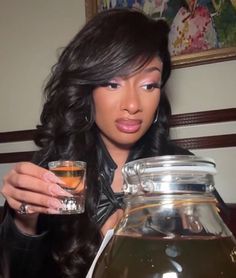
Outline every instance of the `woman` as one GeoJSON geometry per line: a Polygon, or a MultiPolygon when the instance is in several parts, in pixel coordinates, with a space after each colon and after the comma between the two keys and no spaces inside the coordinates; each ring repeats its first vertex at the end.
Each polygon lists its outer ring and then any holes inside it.
{"type": "Polygon", "coordinates": [[[121,169],[125,162],[136,159],[153,156],[169,154],[189,154],[189,152],[171,144],[168,135],[168,119],[170,115],[170,106],[164,91],[165,84],[169,77],[171,68],[168,47],[168,25],[163,21],[154,21],[140,12],[122,9],[101,12],[85,25],[64,50],[53,69],[45,90],[45,102],[41,116],[41,123],[38,127],[35,142],[40,148],[31,163],[19,163],[5,176],[2,192],[7,201],[6,215],[1,227],[1,238],[10,241],[10,266],[13,277],[45,277],[50,275],[54,277],[84,277],[107,230],[116,226],[122,216],[123,201],[121,169]],[[55,216],[61,205],[57,197],[64,193],[56,184],[58,179],[47,170],[47,162],[59,159],[69,159],[87,161],[87,186],[86,213],[81,215],[65,216],[55,216]]]}

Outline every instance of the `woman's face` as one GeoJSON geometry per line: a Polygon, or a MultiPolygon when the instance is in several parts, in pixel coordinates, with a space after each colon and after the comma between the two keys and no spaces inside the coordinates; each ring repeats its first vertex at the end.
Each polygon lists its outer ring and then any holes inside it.
{"type": "Polygon", "coordinates": [[[155,117],[157,108],[160,100],[160,88],[162,67],[162,63],[158,58],[154,58],[151,62],[147,63],[141,70],[127,77],[122,77],[118,76],[109,81],[105,86],[97,87],[93,93],[93,98],[95,106],[95,122],[99,129],[104,142],[108,149],[112,146],[116,146],[122,148],[129,148],[143,136],[152,124],[155,117]]]}

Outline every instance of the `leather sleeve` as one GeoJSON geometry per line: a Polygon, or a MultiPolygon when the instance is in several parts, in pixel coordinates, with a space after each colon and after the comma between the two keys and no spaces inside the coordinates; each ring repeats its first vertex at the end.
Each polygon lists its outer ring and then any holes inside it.
{"type": "Polygon", "coordinates": [[[8,208],[6,211],[5,215],[0,227],[0,232],[1,244],[4,249],[5,254],[7,259],[7,265],[6,267],[10,269],[10,278],[23,277],[43,277],[42,269],[45,269],[48,251],[48,243],[47,232],[41,233],[43,234],[33,236],[24,234],[20,232],[14,222],[13,218],[11,214],[11,210],[8,208]]]}

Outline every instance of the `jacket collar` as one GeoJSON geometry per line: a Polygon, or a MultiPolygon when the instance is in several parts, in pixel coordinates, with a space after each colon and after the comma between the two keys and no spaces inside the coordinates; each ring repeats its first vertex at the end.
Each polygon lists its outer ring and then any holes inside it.
{"type": "Polygon", "coordinates": [[[109,169],[114,170],[118,167],[112,158],[105,145],[105,144],[102,139],[100,135],[98,135],[98,139],[97,150],[99,162],[99,166],[103,166],[101,165],[105,162],[106,165],[109,169]],[[101,161],[102,160],[104,161],[101,161]]]}

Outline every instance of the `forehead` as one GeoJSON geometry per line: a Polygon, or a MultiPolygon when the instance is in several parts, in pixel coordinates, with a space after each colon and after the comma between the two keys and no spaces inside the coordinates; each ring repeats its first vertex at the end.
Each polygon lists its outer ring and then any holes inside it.
{"type": "Polygon", "coordinates": [[[106,84],[108,82],[112,79],[118,77],[125,79],[129,78],[135,75],[145,74],[147,72],[157,72],[161,75],[162,75],[163,67],[163,63],[161,59],[158,56],[147,59],[145,57],[141,57],[132,61],[130,61],[122,66],[117,66],[116,70],[114,70],[108,71],[108,67],[106,73],[102,75],[103,79],[99,82],[97,82],[97,86],[106,84]]]}
{"type": "Polygon", "coordinates": [[[155,57],[143,64],[138,65],[140,66],[135,65],[132,71],[127,74],[123,74],[123,77],[128,78],[135,75],[139,75],[151,73],[156,72],[160,74],[161,74],[162,70],[163,64],[160,58],[156,57],[155,57]]]}
{"type": "Polygon", "coordinates": [[[154,58],[148,62],[141,68],[141,72],[151,72],[156,70],[157,71],[161,72],[162,70],[163,64],[160,58],[156,57],[154,58]]]}

